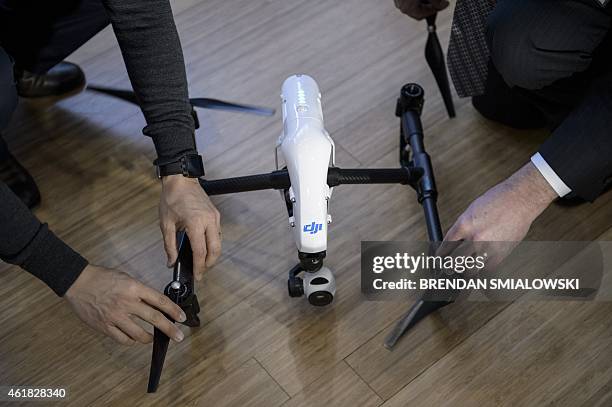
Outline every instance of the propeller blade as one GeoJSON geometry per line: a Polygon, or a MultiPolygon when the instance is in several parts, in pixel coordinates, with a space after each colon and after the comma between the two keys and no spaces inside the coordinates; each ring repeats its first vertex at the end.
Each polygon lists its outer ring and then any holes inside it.
{"type": "MultiPolygon", "coordinates": [[[[149,393],[153,393],[157,390],[160,380],[165,359],[169,344],[169,337],[164,333],[156,328],[154,328],[154,333],[153,348],[151,362],[149,379],[147,391],[149,393]]],[[[178,292],[172,291],[169,295],[165,289],[165,293],[174,303],[178,303],[178,292]]],[[[174,323],[175,321],[170,317],[164,313],[164,316],[174,323]]]]}
{"type": "Polygon", "coordinates": [[[252,114],[264,116],[273,116],[275,113],[275,109],[265,107],[243,104],[234,103],[210,98],[192,98],[190,101],[192,105],[197,107],[218,110],[232,111],[252,114]]]}
{"type": "MultiPolygon", "coordinates": [[[[218,110],[232,111],[252,114],[264,116],[273,116],[275,113],[275,109],[259,106],[235,103],[211,98],[191,98],[190,101],[193,106],[207,109],[218,110]]],[[[115,97],[130,103],[138,105],[139,104],[134,91],[116,89],[96,86],[88,86],[89,90],[115,97]]]]}
{"type": "Polygon", "coordinates": [[[435,13],[434,15],[427,17],[428,31],[428,36],[425,48],[425,58],[433,74],[440,91],[448,114],[451,118],[455,117],[455,110],[449,83],[444,55],[436,31],[435,23],[436,15],[435,13]]]}
{"type": "Polygon", "coordinates": [[[138,105],[138,102],[136,96],[133,91],[124,90],[109,88],[93,86],[88,86],[87,89],[95,92],[104,94],[121,99],[128,102],[138,105]]]}
{"type": "Polygon", "coordinates": [[[169,337],[155,327],[154,332],[154,336],[152,357],[147,393],[155,393],[159,384],[164,363],[169,344],[169,337]]]}

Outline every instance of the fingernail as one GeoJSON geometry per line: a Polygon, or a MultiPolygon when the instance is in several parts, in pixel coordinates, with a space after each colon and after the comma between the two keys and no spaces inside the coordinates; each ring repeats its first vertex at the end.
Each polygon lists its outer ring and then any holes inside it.
{"type": "Polygon", "coordinates": [[[184,334],[180,331],[176,334],[175,339],[177,342],[181,342],[184,338],[184,334]]]}
{"type": "Polygon", "coordinates": [[[185,322],[186,318],[186,316],[184,312],[181,312],[179,319],[179,322],[185,322]]]}

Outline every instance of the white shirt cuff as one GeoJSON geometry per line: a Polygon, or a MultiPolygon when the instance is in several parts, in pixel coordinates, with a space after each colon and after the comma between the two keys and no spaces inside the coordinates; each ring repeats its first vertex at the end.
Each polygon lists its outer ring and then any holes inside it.
{"type": "Polygon", "coordinates": [[[531,161],[546,180],[555,191],[559,197],[563,197],[571,192],[571,190],[556,173],[538,152],[531,157],[531,161]]]}

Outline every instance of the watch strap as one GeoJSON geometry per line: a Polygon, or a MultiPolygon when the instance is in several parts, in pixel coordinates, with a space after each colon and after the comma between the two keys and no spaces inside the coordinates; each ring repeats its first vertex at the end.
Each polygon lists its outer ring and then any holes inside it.
{"type": "Polygon", "coordinates": [[[186,177],[195,178],[204,176],[205,172],[201,156],[197,154],[187,154],[171,160],[155,160],[154,162],[158,178],[160,178],[164,176],[180,174],[186,177]]]}

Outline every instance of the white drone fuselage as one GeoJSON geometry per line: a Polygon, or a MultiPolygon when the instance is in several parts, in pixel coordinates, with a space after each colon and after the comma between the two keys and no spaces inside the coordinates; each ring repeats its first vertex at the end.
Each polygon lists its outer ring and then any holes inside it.
{"type": "Polygon", "coordinates": [[[282,100],[283,132],[276,146],[281,152],[289,174],[291,185],[289,192],[293,215],[289,219],[298,251],[304,253],[317,253],[325,251],[327,247],[327,228],[332,219],[328,213],[328,204],[332,191],[327,182],[327,176],[330,163],[334,166],[334,144],[324,126],[321,102],[321,96],[318,85],[309,75],[293,75],[285,80],[282,87],[282,100]]]}

